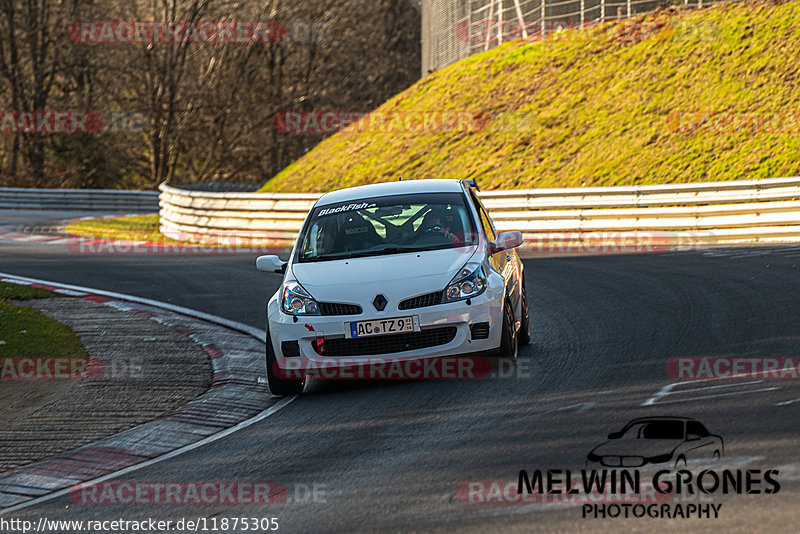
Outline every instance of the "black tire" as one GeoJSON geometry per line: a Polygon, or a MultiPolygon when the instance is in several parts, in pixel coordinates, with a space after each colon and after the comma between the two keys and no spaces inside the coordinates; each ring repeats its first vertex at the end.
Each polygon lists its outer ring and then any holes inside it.
{"type": "Polygon", "coordinates": [[[529,311],[525,286],[525,280],[523,274],[521,285],[521,324],[518,336],[520,345],[524,346],[530,344],[531,340],[530,331],[529,311]]]}
{"type": "Polygon", "coordinates": [[[516,362],[518,354],[518,339],[517,332],[514,326],[514,320],[513,311],[510,299],[506,298],[504,303],[501,343],[499,350],[497,354],[497,358],[513,362],[516,362]]]}
{"type": "Polygon", "coordinates": [[[675,464],[675,469],[678,469],[683,468],[683,469],[687,468],[687,461],[685,457],[683,456],[679,456],[676,461],[675,464]]]}
{"type": "Polygon", "coordinates": [[[306,381],[305,377],[301,379],[284,379],[276,375],[275,368],[276,358],[269,333],[268,332],[266,346],[266,367],[268,384],[271,393],[276,396],[285,396],[299,394],[303,391],[306,381]]]}

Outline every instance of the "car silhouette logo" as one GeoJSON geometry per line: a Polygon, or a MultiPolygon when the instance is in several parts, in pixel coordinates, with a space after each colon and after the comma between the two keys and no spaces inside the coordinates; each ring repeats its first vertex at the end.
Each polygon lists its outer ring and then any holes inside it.
{"type": "Polygon", "coordinates": [[[703,424],[693,418],[665,416],[641,418],[632,420],[619,431],[610,433],[606,442],[594,448],[587,456],[587,468],[635,468],[658,465],[678,469],[693,464],[719,460],[724,454],[723,438],[709,432],[703,424]]]}

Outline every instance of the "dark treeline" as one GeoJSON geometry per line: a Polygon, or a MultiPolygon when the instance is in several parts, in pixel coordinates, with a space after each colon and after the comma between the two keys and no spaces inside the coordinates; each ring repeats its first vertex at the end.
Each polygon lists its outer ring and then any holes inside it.
{"type": "Polygon", "coordinates": [[[418,79],[420,67],[419,13],[410,0],[45,0],[0,0],[0,186],[152,189],[164,180],[179,183],[214,181],[263,183],[315,145],[324,135],[287,135],[273,128],[273,116],[283,110],[371,110],[418,79]],[[130,21],[176,22],[171,40],[163,25],[136,29],[130,21]],[[202,24],[180,25],[184,22],[211,22],[211,32],[202,35],[202,24]],[[188,26],[201,30],[202,40],[189,35],[188,26]],[[243,31],[241,42],[236,42],[236,31],[243,31]],[[247,26],[250,21],[271,23],[247,26]]]}

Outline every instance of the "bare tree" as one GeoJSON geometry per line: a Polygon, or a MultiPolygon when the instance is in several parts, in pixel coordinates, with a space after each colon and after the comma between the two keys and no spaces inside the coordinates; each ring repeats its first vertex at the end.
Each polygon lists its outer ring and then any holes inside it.
{"type": "Polygon", "coordinates": [[[108,117],[110,113],[141,112],[148,120],[140,132],[107,130],[102,133],[59,136],[16,134],[0,138],[0,176],[3,184],[93,187],[154,187],[161,181],[188,182],[215,180],[262,183],[324,139],[324,135],[286,135],[274,129],[272,120],[276,113],[287,110],[327,110],[368,111],[411,84],[419,74],[419,14],[408,0],[137,0],[121,3],[114,0],[0,0],[0,95],[10,110],[80,109],[97,111],[108,117]],[[87,43],[67,37],[67,28],[76,21],[116,21],[206,22],[265,22],[286,30],[269,39],[240,42],[162,42],[87,43]]]}
{"type": "MultiPolygon", "coordinates": [[[[71,66],[69,55],[70,46],[64,37],[67,25],[74,19],[82,4],[82,0],[0,0],[0,73],[6,79],[5,92],[9,98],[12,109],[16,111],[44,111],[53,98],[59,79],[71,66]]],[[[24,135],[17,132],[13,135],[8,173],[13,180],[18,172],[19,155],[22,151],[27,159],[29,173],[34,185],[42,185],[44,181],[46,138],[40,135],[24,135]]]]}

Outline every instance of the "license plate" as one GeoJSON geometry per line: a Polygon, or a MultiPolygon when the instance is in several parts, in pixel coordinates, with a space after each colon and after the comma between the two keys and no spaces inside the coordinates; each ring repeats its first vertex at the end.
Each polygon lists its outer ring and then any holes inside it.
{"type": "Polygon", "coordinates": [[[419,330],[418,321],[416,316],[410,316],[406,317],[402,317],[352,322],[346,323],[346,337],[351,338],[364,337],[378,335],[417,331],[419,330]]]}

